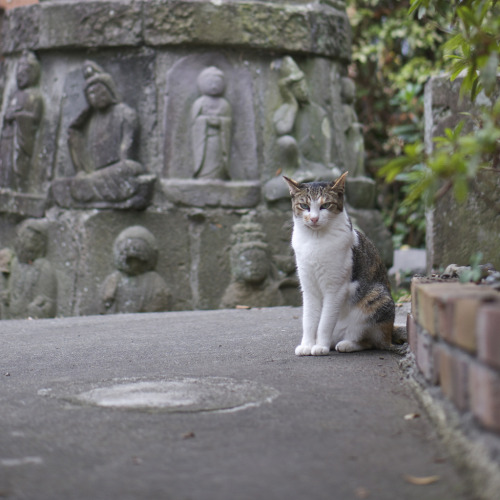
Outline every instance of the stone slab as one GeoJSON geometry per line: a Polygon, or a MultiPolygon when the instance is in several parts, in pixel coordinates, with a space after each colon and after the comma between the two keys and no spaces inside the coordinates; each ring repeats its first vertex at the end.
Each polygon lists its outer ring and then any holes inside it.
{"type": "Polygon", "coordinates": [[[207,180],[185,179],[161,179],[161,189],[163,194],[169,202],[183,206],[206,207],[247,208],[256,206],[260,200],[261,187],[259,181],[231,181],[207,180]]]}

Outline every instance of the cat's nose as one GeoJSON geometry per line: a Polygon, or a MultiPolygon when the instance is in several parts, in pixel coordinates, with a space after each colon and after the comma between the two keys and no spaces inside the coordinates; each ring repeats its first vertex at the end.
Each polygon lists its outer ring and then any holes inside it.
{"type": "Polygon", "coordinates": [[[316,224],[318,222],[319,218],[319,216],[311,216],[310,219],[313,224],[316,224]]]}

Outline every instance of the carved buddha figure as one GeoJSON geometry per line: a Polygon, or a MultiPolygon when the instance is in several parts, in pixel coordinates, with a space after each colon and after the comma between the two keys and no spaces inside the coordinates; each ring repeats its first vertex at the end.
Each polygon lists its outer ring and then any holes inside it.
{"type": "Polygon", "coordinates": [[[231,125],[232,113],[230,104],[223,96],[225,89],[224,73],[216,67],[212,66],[205,69],[199,74],[197,82],[201,95],[193,104],[191,109],[192,133],[192,142],[194,162],[194,178],[223,179],[229,179],[229,161],[231,142],[231,125]]]}
{"type": "Polygon", "coordinates": [[[281,280],[278,279],[277,272],[271,258],[268,246],[264,240],[265,236],[262,226],[254,221],[252,215],[248,214],[242,217],[242,221],[233,227],[232,244],[230,255],[231,273],[232,279],[222,298],[220,308],[230,308],[240,305],[255,307],[268,307],[282,305],[284,301],[280,290],[281,280]]]}
{"type": "Polygon", "coordinates": [[[36,87],[40,74],[40,66],[35,54],[26,50],[19,61],[16,73],[17,90],[12,96],[5,114],[0,145],[0,186],[10,188],[15,191],[26,192],[29,186],[30,173],[37,133],[43,113],[43,100],[39,91],[36,87]]]}
{"type": "Polygon", "coordinates": [[[68,136],[68,147],[77,173],[75,177],[58,179],[53,182],[52,189],[56,202],[65,206],[72,205],[71,199],[78,205],[108,203],[112,208],[113,204],[125,202],[138,196],[141,184],[141,174],[146,174],[146,169],[134,159],[137,148],[138,121],[136,112],[120,100],[113,78],[92,61],[86,61],[83,70],[86,81],[85,91],[88,107],[70,124],[68,136]]]}
{"type": "MultiPolygon", "coordinates": [[[[289,55],[273,63],[274,68],[278,69],[280,78],[278,82],[282,103],[274,113],[273,120],[276,135],[275,158],[276,165],[280,167],[281,173],[303,182],[317,180],[333,180],[339,174],[331,169],[335,166],[331,163],[331,147],[332,139],[330,122],[326,110],[312,100],[305,75],[295,62],[289,55]]],[[[268,201],[272,201],[287,198],[288,194],[283,187],[281,176],[272,178],[264,187],[264,193],[268,201]]]]}
{"type": "Polygon", "coordinates": [[[8,268],[7,288],[2,294],[3,302],[9,318],[47,318],[56,316],[57,302],[57,282],[56,275],[49,261],[45,258],[47,242],[47,228],[45,222],[37,219],[27,219],[18,226],[15,244],[15,251],[12,255],[8,268]]]}
{"type": "Polygon", "coordinates": [[[169,309],[171,296],[165,281],[155,270],[158,258],[158,248],[156,239],[152,233],[142,226],[133,226],[126,229],[119,234],[114,243],[113,252],[116,270],[107,277],[102,287],[100,296],[102,313],[123,313],[164,311],[169,309]]]}

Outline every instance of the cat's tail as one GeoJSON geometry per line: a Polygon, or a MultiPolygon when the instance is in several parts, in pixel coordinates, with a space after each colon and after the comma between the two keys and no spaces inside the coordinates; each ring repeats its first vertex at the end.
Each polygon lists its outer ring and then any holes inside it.
{"type": "Polygon", "coordinates": [[[404,355],[408,353],[407,331],[405,326],[400,326],[394,325],[392,334],[391,339],[391,343],[386,350],[393,352],[400,355],[404,355]]]}

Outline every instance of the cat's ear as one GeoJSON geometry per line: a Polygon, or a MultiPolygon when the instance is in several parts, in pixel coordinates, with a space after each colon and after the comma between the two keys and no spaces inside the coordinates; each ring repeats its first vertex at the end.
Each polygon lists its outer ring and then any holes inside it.
{"type": "Polygon", "coordinates": [[[293,196],[299,192],[300,190],[300,184],[296,181],[285,176],[283,176],[284,180],[287,182],[291,196],[293,196]]]}
{"type": "Polygon", "coordinates": [[[332,182],[330,189],[332,191],[341,192],[343,193],[345,189],[345,181],[348,174],[346,170],[336,181],[332,182]]]}

